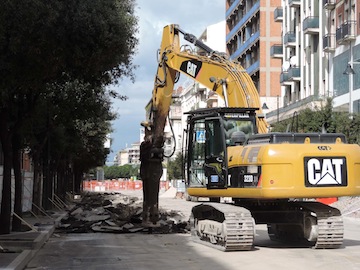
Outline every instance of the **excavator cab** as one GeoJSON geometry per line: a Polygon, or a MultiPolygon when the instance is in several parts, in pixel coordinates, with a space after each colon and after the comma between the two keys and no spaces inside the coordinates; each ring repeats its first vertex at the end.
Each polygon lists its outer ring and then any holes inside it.
{"type": "Polygon", "coordinates": [[[213,116],[209,117],[205,115],[194,117],[189,121],[189,128],[187,164],[187,173],[190,185],[195,186],[211,188],[225,188],[226,184],[227,174],[226,147],[222,125],[222,121],[219,117],[213,116]]]}
{"type": "Polygon", "coordinates": [[[197,187],[211,189],[225,189],[229,186],[228,179],[228,147],[242,145],[248,137],[256,132],[255,109],[225,108],[208,108],[189,112],[188,123],[187,153],[186,172],[186,182],[188,187],[197,187]]]}

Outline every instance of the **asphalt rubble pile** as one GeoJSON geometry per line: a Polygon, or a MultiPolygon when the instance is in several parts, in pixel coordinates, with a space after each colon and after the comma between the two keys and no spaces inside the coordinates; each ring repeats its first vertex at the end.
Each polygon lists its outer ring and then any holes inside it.
{"type": "MultiPolygon", "coordinates": [[[[181,212],[165,210],[160,208],[160,216],[159,227],[153,228],[146,228],[142,226],[142,199],[137,197],[116,193],[84,193],[80,201],[75,204],[61,221],[57,227],[57,232],[74,233],[103,232],[116,233],[174,233],[189,233],[189,220],[185,220],[184,216],[181,212]]],[[[338,208],[344,216],[356,218],[360,218],[360,197],[342,197],[331,206],[338,208]]]]}
{"type": "Polygon", "coordinates": [[[160,216],[159,227],[151,228],[146,228],[142,226],[142,200],[138,198],[117,193],[85,193],[82,197],[81,201],[77,202],[68,212],[67,216],[63,218],[57,228],[57,232],[74,233],[87,233],[92,232],[115,233],[160,233],[164,234],[175,233],[189,233],[189,222],[184,220],[184,216],[180,212],[164,210],[160,208],[160,216]]]}

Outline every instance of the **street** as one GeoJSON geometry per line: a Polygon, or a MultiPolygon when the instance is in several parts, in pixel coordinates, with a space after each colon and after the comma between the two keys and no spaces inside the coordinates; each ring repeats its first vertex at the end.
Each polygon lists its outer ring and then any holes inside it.
{"type": "MultiPolygon", "coordinates": [[[[266,269],[270,270],[281,269],[324,269],[329,270],[334,269],[360,269],[360,219],[350,218],[344,218],[344,244],[340,249],[328,250],[317,250],[306,247],[290,246],[271,241],[267,234],[266,225],[257,225],[255,243],[253,250],[244,252],[223,252],[191,241],[190,234],[146,234],[142,233],[124,234],[91,233],[77,234],[54,234],[28,265],[27,269],[150,269],[164,270],[169,269],[223,269],[227,270],[238,269],[266,269]]],[[[181,199],[165,198],[160,198],[160,207],[167,209],[178,210],[188,216],[194,202],[187,202],[181,199]]]]}

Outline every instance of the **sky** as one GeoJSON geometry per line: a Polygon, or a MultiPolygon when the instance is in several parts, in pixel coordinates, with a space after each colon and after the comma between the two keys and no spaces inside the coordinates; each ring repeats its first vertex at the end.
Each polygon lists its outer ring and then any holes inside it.
{"type": "Polygon", "coordinates": [[[135,84],[126,78],[121,81],[119,85],[110,87],[115,90],[120,94],[128,97],[127,101],[114,100],[112,110],[118,114],[118,118],[112,122],[112,127],[114,131],[111,135],[112,142],[109,155],[107,161],[111,164],[117,152],[140,140],[140,123],[145,120],[145,107],[151,98],[157,64],[157,51],[160,46],[163,27],[169,24],[178,24],[181,29],[198,37],[209,25],[215,24],[225,19],[225,0],[182,0],[178,1],[160,0],[136,0],[135,14],[138,18],[138,24],[139,32],[137,36],[139,40],[139,44],[137,48],[137,53],[134,57],[134,64],[138,66],[135,72],[135,84]]]}

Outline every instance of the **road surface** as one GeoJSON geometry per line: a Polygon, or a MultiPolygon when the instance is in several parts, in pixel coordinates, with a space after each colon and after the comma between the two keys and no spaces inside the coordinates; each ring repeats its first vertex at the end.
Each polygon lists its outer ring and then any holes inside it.
{"type": "MultiPolygon", "coordinates": [[[[257,224],[254,250],[242,252],[224,252],[190,241],[190,234],[146,234],[142,233],[122,234],[87,233],[83,234],[54,234],[28,265],[28,269],[99,269],[103,270],[107,269],[166,270],[172,269],[201,270],[221,269],[225,270],[246,269],[272,270],[287,269],[295,270],[314,269],[319,270],[360,269],[360,219],[350,218],[344,218],[344,243],[341,248],[332,250],[315,250],[308,247],[294,246],[287,246],[270,240],[267,234],[266,226],[257,224]]],[[[160,198],[160,206],[166,209],[179,210],[186,216],[190,215],[191,208],[195,203],[178,199],[160,198]]]]}

